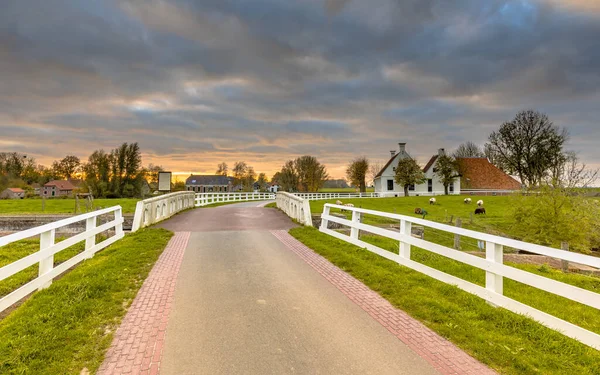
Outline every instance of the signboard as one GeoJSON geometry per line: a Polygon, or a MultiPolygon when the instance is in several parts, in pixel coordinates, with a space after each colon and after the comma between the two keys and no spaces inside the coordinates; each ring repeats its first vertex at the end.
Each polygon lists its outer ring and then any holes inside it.
{"type": "Polygon", "coordinates": [[[172,173],[170,172],[158,172],[158,190],[162,192],[170,192],[171,190],[171,179],[172,173]]]}

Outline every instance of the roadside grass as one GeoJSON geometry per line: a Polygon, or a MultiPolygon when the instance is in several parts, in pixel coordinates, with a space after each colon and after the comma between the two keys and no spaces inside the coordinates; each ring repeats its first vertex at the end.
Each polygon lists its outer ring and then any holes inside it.
{"type": "MultiPolygon", "coordinates": [[[[342,269],[360,280],[393,304],[452,342],[474,357],[503,374],[600,374],[600,352],[543,326],[528,318],[501,308],[494,308],[481,299],[457,288],[400,265],[361,248],[321,233],[316,228],[299,227],[290,230],[290,234],[342,269]]],[[[505,290],[507,295],[561,317],[568,316],[570,321],[596,332],[600,332],[600,317],[596,310],[505,279],[505,290]]],[[[481,285],[484,279],[483,271],[413,247],[412,259],[481,285]]],[[[598,292],[600,286],[599,279],[580,275],[565,274],[542,267],[513,265],[520,268],[598,292]]],[[[398,251],[397,242],[374,236],[363,236],[363,240],[392,251],[398,251]]]]}
{"type": "Polygon", "coordinates": [[[270,203],[264,206],[266,208],[277,208],[277,203],[275,202],[271,202],[273,203],[270,203]]]}
{"type": "Polygon", "coordinates": [[[131,234],[77,266],[46,289],[36,293],[22,305],[0,322],[0,374],[80,374],[85,367],[92,374],[98,369],[111,342],[115,331],[152,267],[164,249],[172,233],[163,229],[147,228],[131,234]]]}
{"type": "MultiPolygon", "coordinates": [[[[55,198],[55,199],[45,199],[45,207],[42,211],[42,199],[26,199],[0,200],[0,215],[42,214],[75,214],[76,199],[65,199],[55,198]]],[[[113,207],[119,204],[123,209],[123,213],[134,213],[138,199],[121,198],[119,199],[94,199],[94,209],[113,207]]],[[[80,200],[80,213],[85,213],[85,203],[80,200]]]]}
{"type": "MultiPolygon", "coordinates": [[[[323,188],[319,189],[318,193],[358,193],[358,192],[356,188],[351,187],[349,188],[323,188]]],[[[370,187],[372,188],[366,188],[366,192],[368,193],[370,192],[374,192],[374,188],[370,187]]]]}

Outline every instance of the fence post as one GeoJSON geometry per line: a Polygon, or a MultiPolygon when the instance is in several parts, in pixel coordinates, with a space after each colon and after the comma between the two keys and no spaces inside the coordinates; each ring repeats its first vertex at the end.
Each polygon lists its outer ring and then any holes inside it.
{"type": "MultiPolygon", "coordinates": [[[[460,250],[460,236],[459,234],[455,234],[454,239],[454,249],[460,250]]],[[[462,220],[459,218],[457,218],[456,223],[456,227],[461,228],[462,226],[462,220]]]]}
{"type": "MultiPolygon", "coordinates": [[[[95,254],[90,250],[95,246],[96,242],[96,236],[95,234],[86,238],[85,243],[85,251],[88,252],[87,257],[88,258],[92,258],[95,254]]],[[[93,230],[97,225],[97,216],[95,216],[86,219],[86,232],[93,230]]]]}
{"type": "MultiPolygon", "coordinates": [[[[124,223],[120,222],[116,224],[115,229],[115,235],[119,236],[123,236],[124,232],[123,231],[123,224],[124,223]]],[[[122,214],[122,209],[120,206],[115,212],[115,220],[117,221],[121,221],[123,217],[122,214]]]]}
{"type": "Polygon", "coordinates": [[[329,215],[330,213],[330,207],[326,205],[325,205],[323,210],[321,224],[320,230],[322,230],[327,229],[328,225],[328,220],[323,217],[325,215],[329,215]]]}
{"type": "MultiPolygon", "coordinates": [[[[48,248],[49,248],[55,244],[55,229],[51,229],[51,230],[41,233],[40,238],[40,252],[48,248]]],[[[39,263],[39,267],[38,276],[44,275],[52,271],[53,267],[54,259],[54,254],[50,254],[45,258],[41,259],[39,263]]],[[[39,290],[44,289],[50,286],[53,280],[49,280],[37,289],[39,290]]]]}
{"type": "MultiPolygon", "coordinates": [[[[568,272],[569,265],[569,261],[565,260],[561,260],[561,267],[563,272],[568,272]]],[[[567,251],[569,251],[569,243],[567,242],[561,242],[561,249],[567,251]]]]}
{"type": "MultiPolygon", "coordinates": [[[[412,222],[405,220],[400,220],[400,231],[401,237],[408,237],[412,235],[412,222]]],[[[400,243],[399,254],[401,258],[410,259],[411,257],[411,244],[404,242],[401,238],[400,243]]]]}
{"type": "MultiPolygon", "coordinates": [[[[495,263],[503,264],[503,246],[486,240],[486,260],[490,262],[495,263]]],[[[503,294],[503,277],[492,272],[486,271],[486,289],[492,292],[499,294],[503,294]]]]}
{"type": "Polygon", "coordinates": [[[361,218],[361,214],[360,213],[356,211],[352,211],[352,219],[353,225],[351,228],[351,238],[355,239],[359,239],[359,232],[360,232],[359,228],[355,227],[356,224],[360,223],[361,218]]]}

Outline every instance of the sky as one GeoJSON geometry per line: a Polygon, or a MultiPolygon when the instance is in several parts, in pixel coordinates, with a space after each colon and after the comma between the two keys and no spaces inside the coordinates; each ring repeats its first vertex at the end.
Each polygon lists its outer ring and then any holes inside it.
{"type": "Polygon", "coordinates": [[[600,2],[596,0],[366,0],[85,0],[1,0],[0,5],[0,151],[22,151],[46,165],[71,153],[85,159],[95,149],[109,150],[124,142],[139,142],[145,164],[154,163],[174,172],[214,173],[219,162],[244,161],[270,176],[288,160],[305,154],[314,155],[327,166],[331,177],[341,178],[350,159],[363,155],[374,161],[385,162],[399,142],[407,142],[407,151],[423,163],[440,148],[451,150],[466,140],[483,145],[489,135],[519,110],[532,108],[546,113],[556,125],[567,127],[571,136],[567,146],[591,166],[600,167],[600,2]]]}

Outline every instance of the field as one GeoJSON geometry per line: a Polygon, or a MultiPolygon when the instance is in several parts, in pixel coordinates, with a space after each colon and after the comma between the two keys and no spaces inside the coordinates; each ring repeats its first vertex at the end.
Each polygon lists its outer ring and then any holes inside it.
{"type": "MultiPolygon", "coordinates": [[[[318,191],[318,192],[323,193],[356,193],[358,192],[356,188],[323,188],[318,191]]],[[[366,191],[367,193],[372,192],[374,192],[374,188],[367,188],[366,191]]]]}
{"type": "MultiPolygon", "coordinates": [[[[0,374],[82,374],[95,373],[102,361],[117,328],[136,294],[173,233],[162,229],[145,229],[131,234],[82,263],[57,280],[47,289],[38,292],[0,321],[0,374]]],[[[3,247],[0,257],[0,266],[37,250],[39,245],[34,241],[24,241],[3,247]]],[[[19,285],[27,278],[37,273],[36,269],[12,280],[12,285],[0,285],[0,295],[6,293],[8,289],[19,285]]],[[[65,251],[74,255],[81,247],[65,251]]],[[[56,262],[62,261],[68,254],[57,257],[56,262]]]]}
{"type": "MultiPolygon", "coordinates": [[[[46,199],[44,211],[42,208],[42,199],[23,199],[21,200],[0,200],[0,215],[38,214],[75,214],[76,199],[46,199]]],[[[94,199],[94,209],[106,208],[118,205],[122,207],[124,213],[135,213],[136,202],[140,199],[133,199],[124,198],[120,199],[94,199]]],[[[80,199],[80,209],[79,213],[85,213],[85,202],[80,199]]]]}
{"type": "MultiPolygon", "coordinates": [[[[457,345],[471,355],[503,374],[581,374],[600,375],[600,352],[568,338],[525,317],[502,309],[492,307],[483,300],[459,289],[397,264],[361,248],[319,232],[316,228],[301,227],[290,230],[290,234],[345,271],[357,278],[396,306],[457,345]]],[[[538,290],[510,280],[505,280],[505,294],[513,298],[600,334],[600,316],[596,309],[538,290]]],[[[411,259],[482,286],[485,279],[484,271],[413,247],[411,259]]],[[[543,266],[515,265],[507,264],[590,290],[600,292],[600,279],[576,274],[565,274],[543,266]]],[[[387,250],[397,252],[399,243],[384,238],[366,235],[361,237],[363,241],[372,243],[387,250]]]]}

